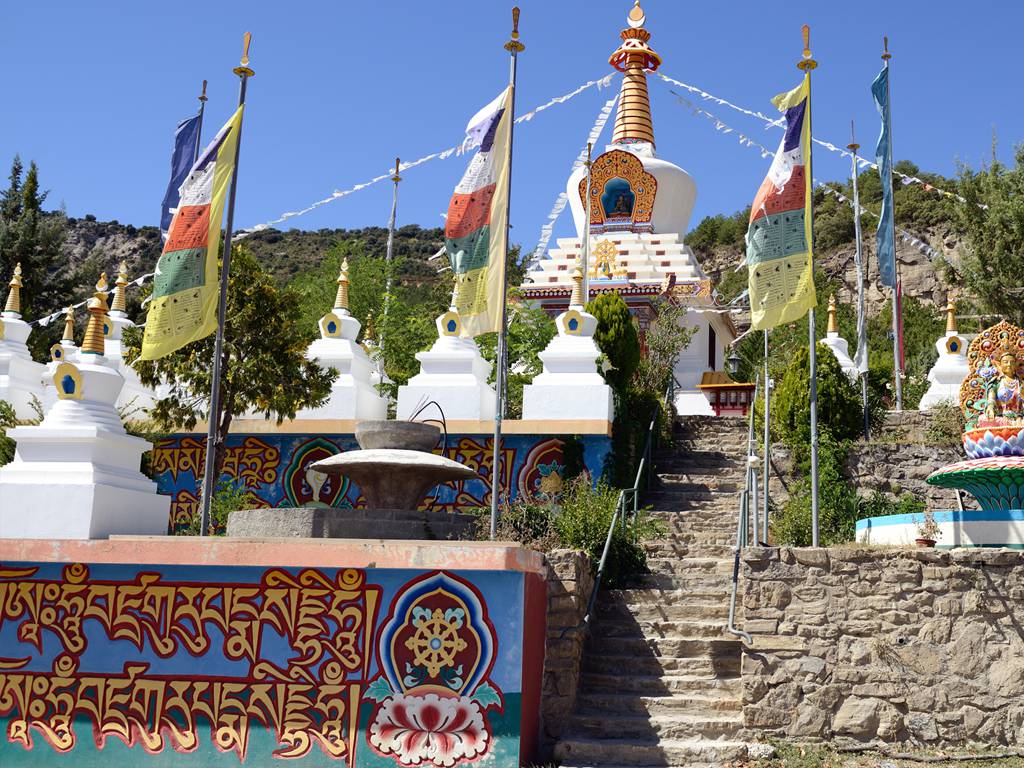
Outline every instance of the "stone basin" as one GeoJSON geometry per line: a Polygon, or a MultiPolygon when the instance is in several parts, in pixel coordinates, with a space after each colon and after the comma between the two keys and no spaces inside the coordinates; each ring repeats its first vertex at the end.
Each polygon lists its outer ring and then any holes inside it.
{"type": "Polygon", "coordinates": [[[440,430],[436,425],[418,422],[390,420],[365,420],[357,423],[355,430],[355,438],[361,449],[367,450],[378,449],[398,449],[412,451],[430,452],[437,445],[440,435],[440,430]]]}
{"type": "Polygon", "coordinates": [[[444,482],[477,478],[477,471],[448,458],[423,451],[390,448],[386,449],[372,448],[338,454],[312,464],[310,469],[330,475],[344,475],[358,485],[365,497],[368,509],[416,510],[429,489],[444,482]]]}

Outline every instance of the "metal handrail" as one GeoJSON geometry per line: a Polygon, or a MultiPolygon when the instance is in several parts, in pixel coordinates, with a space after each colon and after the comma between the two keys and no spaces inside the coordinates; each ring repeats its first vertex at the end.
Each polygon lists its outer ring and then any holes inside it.
{"type": "Polygon", "coordinates": [[[756,482],[752,488],[752,468],[748,459],[753,453],[754,427],[754,407],[760,386],[760,376],[755,381],[755,388],[749,411],[748,444],[744,460],[746,467],[746,475],[745,486],[740,496],[740,505],[738,517],[736,543],[734,549],[734,557],[731,594],[730,599],[727,632],[741,638],[748,643],[752,643],[752,635],[734,626],[738,586],[741,549],[747,545],[747,535],[749,508],[751,494],[757,494],[756,482]]]}
{"type": "MultiPolygon", "coordinates": [[[[620,489],[613,515],[608,530],[584,617],[577,625],[563,629],[560,638],[570,631],[582,629],[589,625],[599,591],[616,525],[620,522],[625,531],[627,512],[631,501],[634,521],[638,515],[640,486],[645,467],[649,464],[653,436],[660,408],[656,407],[653,411],[647,432],[644,448],[632,488],[620,489]]],[[[665,393],[665,404],[671,404],[675,388],[678,384],[673,374],[665,393]]]]}

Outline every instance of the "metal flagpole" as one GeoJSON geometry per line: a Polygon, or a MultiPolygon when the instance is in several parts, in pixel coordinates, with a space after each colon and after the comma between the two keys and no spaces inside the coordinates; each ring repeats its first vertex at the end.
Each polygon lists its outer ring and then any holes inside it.
{"type": "MultiPolygon", "coordinates": [[[[500,485],[501,431],[505,405],[505,395],[507,360],[507,270],[502,282],[501,313],[501,324],[499,332],[496,360],[496,390],[497,398],[494,425],[492,463],[490,535],[491,540],[496,539],[500,485]]],[[[514,126],[517,55],[526,48],[519,39],[518,24],[521,10],[515,6],[512,10],[513,27],[509,41],[504,45],[504,49],[510,53],[510,65],[509,86],[511,90],[509,122],[508,151],[508,187],[506,191],[506,214],[505,250],[507,255],[510,232],[510,216],[513,136],[514,126]]]]}
{"type": "Polygon", "coordinates": [[[868,397],[868,353],[866,333],[865,298],[865,272],[862,250],[858,179],[857,152],[860,146],[855,140],[854,124],[851,120],[851,143],[846,147],[851,151],[853,204],[854,208],[855,242],[855,263],[857,271],[858,291],[858,326],[858,345],[856,355],[858,366],[864,367],[859,373],[860,377],[863,412],[863,427],[865,440],[870,439],[870,419],[868,397]]]}
{"type": "Polygon", "coordinates": [[[590,245],[591,198],[592,182],[591,172],[592,164],[592,143],[588,142],[587,146],[586,173],[586,195],[584,235],[581,253],[581,264],[583,277],[582,290],[584,306],[589,303],[590,296],[589,287],[590,279],[589,275],[590,245]]]}
{"type": "MultiPolygon", "coordinates": [[[[898,294],[899,274],[898,261],[895,257],[896,240],[895,233],[895,199],[894,192],[890,191],[893,208],[890,220],[893,249],[893,273],[894,281],[892,299],[892,324],[894,359],[894,368],[896,411],[900,413],[903,409],[902,376],[903,376],[900,348],[899,330],[900,324],[899,314],[901,310],[898,294]]],[[[888,145],[887,150],[890,172],[889,178],[883,181],[892,189],[892,161],[891,96],[890,82],[891,77],[888,73],[890,66],[891,55],[888,50],[888,38],[884,35],[883,40],[884,50],[882,56],[887,73],[886,82],[886,112],[885,116],[888,139],[888,145]]]]}
{"type": "MultiPolygon", "coordinates": [[[[810,379],[809,394],[811,442],[811,486],[812,546],[819,547],[818,436],[817,415],[816,346],[815,310],[813,307],[808,310],[810,379]]],[[[811,71],[817,67],[816,61],[812,58],[809,46],[809,25],[803,25],[803,58],[797,65],[804,73],[807,80],[807,109],[808,133],[812,135],[811,78],[811,71]]],[[[813,235],[814,229],[813,200],[808,200],[807,205],[810,216],[810,233],[811,241],[807,245],[812,254],[812,281],[813,279],[813,235]]],[[[808,145],[806,162],[808,187],[813,179],[812,160],[812,145],[808,145]]]]}
{"type": "Polygon", "coordinates": [[[400,167],[400,158],[396,157],[395,164],[395,171],[391,179],[393,183],[393,197],[386,244],[386,253],[385,264],[386,280],[382,323],[378,343],[378,348],[382,359],[384,354],[388,315],[390,306],[393,277],[392,265],[394,236],[396,224],[396,220],[398,196],[398,187],[401,177],[399,173],[400,167]]]}
{"type": "Polygon", "coordinates": [[[208,99],[206,95],[207,85],[207,80],[202,80],[202,91],[198,98],[200,102],[200,106],[198,114],[198,118],[197,135],[193,160],[193,164],[198,161],[200,150],[202,146],[202,131],[205,107],[205,104],[208,99]]]}
{"type": "Polygon", "coordinates": [[[769,329],[764,330],[764,427],[763,444],[764,464],[762,472],[763,492],[763,529],[764,541],[768,543],[769,517],[769,483],[771,464],[770,429],[770,400],[771,384],[768,361],[769,349],[769,329]]]}
{"type": "MultiPolygon", "coordinates": [[[[232,234],[241,141],[242,118],[238,126],[239,133],[235,151],[234,166],[229,191],[220,281],[218,308],[218,321],[216,330],[212,372],[211,397],[201,500],[201,536],[207,536],[209,531],[211,502],[216,486],[214,471],[217,438],[220,419],[222,372],[224,365],[223,340],[228,292],[232,234]]],[[[248,67],[249,59],[248,53],[251,41],[251,33],[245,32],[243,40],[243,54],[239,66],[232,70],[240,79],[238,107],[244,106],[248,78],[254,75],[254,71],[248,67]]]]}

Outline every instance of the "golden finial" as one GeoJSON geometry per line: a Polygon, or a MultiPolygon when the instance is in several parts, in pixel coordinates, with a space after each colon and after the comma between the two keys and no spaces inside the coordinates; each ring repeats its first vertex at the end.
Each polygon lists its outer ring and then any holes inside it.
{"type": "Polygon", "coordinates": [[[364,343],[375,342],[376,338],[375,319],[371,310],[367,315],[363,336],[364,340],[364,343]]]}
{"type": "Polygon", "coordinates": [[[645,142],[654,145],[654,139],[647,83],[647,72],[655,71],[661,64],[660,56],[648,45],[651,35],[643,26],[645,22],[645,14],[637,1],[627,16],[628,27],[620,32],[622,42],[609,58],[609,65],[624,74],[612,139],[613,144],[622,143],[645,142]]]}
{"type": "Polygon", "coordinates": [[[243,37],[243,53],[239,66],[233,69],[234,74],[243,77],[250,77],[254,75],[254,71],[249,66],[249,50],[252,36],[250,32],[246,31],[243,37]]]}
{"type": "Polygon", "coordinates": [[[22,286],[22,271],[20,262],[16,264],[13,275],[9,283],[10,289],[6,302],[5,308],[5,312],[20,314],[21,310],[21,298],[20,293],[22,286]]]}
{"type": "Polygon", "coordinates": [[[62,342],[66,342],[71,345],[75,345],[74,334],[74,306],[70,305],[65,308],[65,324],[62,338],[62,342]]]}
{"type": "Polygon", "coordinates": [[[519,33],[518,29],[520,13],[520,8],[517,6],[512,8],[512,14],[513,28],[511,34],[511,39],[504,45],[504,49],[515,55],[524,50],[525,46],[519,39],[519,33]]]}
{"type": "Polygon", "coordinates": [[[349,266],[346,256],[342,262],[339,275],[337,282],[338,287],[337,290],[334,308],[348,310],[349,308],[349,266]]]}
{"type": "Polygon", "coordinates": [[[106,273],[102,272],[96,284],[93,296],[88,302],[88,309],[90,316],[83,341],[82,352],[92,354],[103,355],[105,350],[104,339],[104,323],[108,312],[107,297],[108,285],[106,273]]]}
{"type": "Polygon", "coordinates": [[[627,15],[627,22],[630,27],[635,28],[643,27],[645,20],[645,14],[642,8],[641,8],[639,0],[634,0],[634,5],[627,15]]]}
{"type": "Polygon", "coordinates": [[[836,298],[834,294],[829,297],[828,308],[828,318],[827,333],[830,334],[834,333],[838,334],[837,311],[836,298]]]}
{"type": "Polygon", "coordinates": [[[883,35],[883,53],[881,57],[885,62],[892,58],[892,54],[888,51],[888,37],[883,35]]]}
{"type": "Polygon", "coordinates": [[[851,120],[851,143],[847,145],[847,149],[854,153],[860,148],[860,144],[856,143],[855,134],[855,129],[854,122],[855,121],[851,120]]]}
{"type": "Polygon", "coordinates": [[[399,173],[400,169],[400,158],[396,156],[395,163],[395,170],[393,175],[390,179],[395,183],[399,183],[402,179],[399,173]]]}
{"type": "Polygon", "coordinates": [[[582,285],[583,281],[583,275],[578,261],[572,273],[571,278],[573,282],[573,286],[571,296],[569,303],[569,307],[584,306],[582,285]]]}
{"type": "Polygon", "coordinates": [[[207,85],[207,80],[204,79],[202,82],[202,90],[200,95],[198,98],[201,102],[205,102],[209,99],[206,95],[207,85]]]}
{"type": "Polygon", "coordinates": [[[112,311],[126,312],[126,288],[129,284],[126,260],[122,260],[119,265],[118,275],[115,284],[115,288],[113,300],[111,308],[112,311]]]}
{"type": "Polygon", "coordinates": [[[810,30],[808,25],[802,25],[803,49],[802,60],[796,64],[798,68],[807,73],[817,67],[817,62],[812,58],[809,43],[810,30]]]}
{"type": "Polygon", "coordinates": [[[952,333],[958,333],[958,323],[956,313],[956,308],[954,300],[950,297],[945,309],[947,317],[946,320],[946,330],[947,334],[952,333]]]}

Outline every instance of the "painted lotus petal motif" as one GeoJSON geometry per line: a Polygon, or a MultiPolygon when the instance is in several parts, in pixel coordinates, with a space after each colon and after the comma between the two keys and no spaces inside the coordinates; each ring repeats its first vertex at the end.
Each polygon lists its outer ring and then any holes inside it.
{"type": "Polygon", "coordinates": [[[377,712],[369,731],[369,741],[379,753],[396,757],[403,766],[433,765],[448,768],[461,761],[475,760],[488,752],[489,736],[480,707],[472,700],[464,697],[442,698],[434,693],[423,696],[400,696],[386,700],[377,712]]]}

